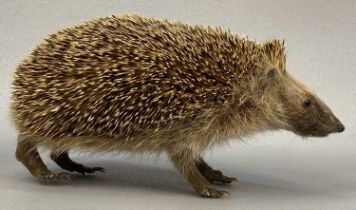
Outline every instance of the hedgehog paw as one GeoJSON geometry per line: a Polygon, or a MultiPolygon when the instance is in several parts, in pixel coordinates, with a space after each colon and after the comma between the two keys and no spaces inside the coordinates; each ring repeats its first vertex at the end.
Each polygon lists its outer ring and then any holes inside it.
{"type": "Polygon", "coordinates": [[[68,152],[64,152],[60,153],[52,153],[50,156],[53,161],[59,166],[64,169],[69,171],[72,172],[74,171],[83,174],[81,175],[85,175],[85,173],[93,173],[97,171],[105,172],[105,169],[101,167],[87,167],[79,163],[75,162],[71,160],[68,154],[68,152]]]}
{"type": "Polygon", "coordinates": [[[238,182],[237,178],[233,177],[228,177],[224,175],[221,171],[217,170],[205,170],[207,171],[203,171],[202,174],[206,179],[208,181],[211,183],[216,184],[229,184],[233,182],[238,182]]]}
{"type": "Polygon", "coordinates": [[[224,197],[228,197],[231,195],[228,192],[219,190],[212,188],[207,187],[207,188],[202,189],[204,190],[199,191],[199,193],[202,197],[211,198],[220,198],[224,196],[224,197]]]}
{"type": "Polygon", "coordinates": [[[72,174],[66,172],[56,173],[48,172],[48,173],[40,175],[39,177],[38,175],[38,179],[41,181],[49,181],[66,180],[71,180],[72,176],[72,174]]]}
{"type": "Polygon", "coordinates": [[[101,167],[87,167],[83,165],[79,164],[74,168],[73,167],[73,171],[75,171],[82,174],[83,175],[85,175],[85,173],[94,173],[98,171],[101,172],[105,172],[105,169],[101,167]]]}

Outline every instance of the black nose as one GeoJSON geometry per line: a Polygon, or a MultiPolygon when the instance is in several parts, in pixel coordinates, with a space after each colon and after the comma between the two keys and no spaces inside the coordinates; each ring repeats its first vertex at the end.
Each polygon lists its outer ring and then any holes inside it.
{"type": "Polygon", "coordinates": [[[345,130],[345,126],[342,124],[340,124],[338,130],[338,132],[343,132],[345,130]]]}

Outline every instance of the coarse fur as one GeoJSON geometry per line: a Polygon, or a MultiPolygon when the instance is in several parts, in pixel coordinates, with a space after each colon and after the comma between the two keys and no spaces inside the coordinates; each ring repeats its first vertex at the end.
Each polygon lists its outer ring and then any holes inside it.
{"type": "MultiPolygon", "coordinates": [[[[240,138],[267,130],[287,129],[303,136],[324,136],[330,133],[343,130],[343,126],[326,105],[304,86],[289,75],[286,70],[286,59],[284,42],[275,40],[259,43],[239,36],[223,29],[197,25],[193,26],[181,23],[142,17],[135,15],[124,15],[101,18],[68,28],[51,35],[32,52],[17,68],[13,85],[13,94],[11,107],[12,117],[20,133],[17,156],[36,177],[56,177],[36,160],[41,169],[34,172],[36,166],[26,163],[25,152],[34,152],[38,146],[45,146],[53,151],[53,160],[62,165],[69,164],[71,169],[77,167],[66,154],[69,150],[104,151],[125,151],[141,153],[152,152],[167,152],[175,166],[201,195],[208,197],[219,197],[227,193],[208,187],[206,180],[227,182],[234,180],[217,173],[202,160],[201,154],[213,145],[223,143],[232,138],[240,138]]],[[[80,172],[90,172],[81,166],[80,172]]]]}

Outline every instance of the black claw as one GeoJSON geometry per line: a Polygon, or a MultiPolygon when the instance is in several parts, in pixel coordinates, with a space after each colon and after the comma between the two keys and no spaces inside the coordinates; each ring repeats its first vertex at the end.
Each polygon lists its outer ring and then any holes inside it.
{"type": "Polygon", "coordinates": [[[93,167],[92,170],[94,173],[96,171],[105,172],[105,169],[101,167],[93,167]]]}
{"type": "Polygon", "coordinates": [[[94,173],[98,171],[103,172],[105,172],[105,169],[101,167],[92,167],[92,168],[84,166],[80,166],[74,170],[77,171],[77,172],[82,174],[84,177],[85,173],[94,173]]]}

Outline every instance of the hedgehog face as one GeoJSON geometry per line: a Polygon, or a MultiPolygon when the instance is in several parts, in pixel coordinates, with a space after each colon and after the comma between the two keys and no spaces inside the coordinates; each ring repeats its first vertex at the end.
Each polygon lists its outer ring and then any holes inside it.
{"type": "Polygon", "coordinates": [[[310,91],[305,86],[294,79],[286,72],[286,57],[284,43],[283,41],[273,40],[267,42],[262,45],[264,54],[267,62],[269,65],[263,73],[259,87],[261,87],[264,95],[263,100],[268,103],[266,110],[266,119],[273,128],[290,130],[298,135],[305,137],[308,136],[315,136],[317,137],[326,136],[332,133],[341,132],[345,129],[343,124],[336,118],[330,109],[326,104],[310,91]]]}
{"type": "Polygon", "coordinates": [[[310,136],[321,137],[326,136],[332,133],[345,131],[344,125],[335,116],[327,105],[303,85],[286,74],[281,82],[280,95],[282,105],[284,114],[281,115],[287,126],[284,128],[304,137],[310,136]]]}

